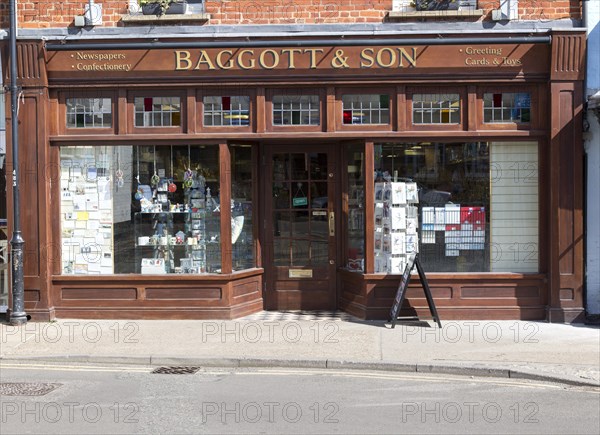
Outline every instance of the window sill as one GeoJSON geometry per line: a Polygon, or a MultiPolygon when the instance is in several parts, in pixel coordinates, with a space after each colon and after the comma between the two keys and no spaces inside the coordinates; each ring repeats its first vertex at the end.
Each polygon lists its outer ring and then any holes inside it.
{"type": "Polygon", "coordinates": [[[478,18],[484,15],[484,9],[470,9],[468,10],[448,10],[426,11],[390,11],[388,14],[388,19],[393,20],[413,19],[417,18],[430,19],[457,18],[478,18]]]}
{"type": "Polygon", "coordinates": [[[166,14],[158,16],[154,15],[130,14],[122,17],[121,21],[125,24],[151,24],[164,23],[168,24],[184,22],[189,23],[207,23],[210,19],[210,14],[204,13],[196,13],[194,14],[166,14]]]}

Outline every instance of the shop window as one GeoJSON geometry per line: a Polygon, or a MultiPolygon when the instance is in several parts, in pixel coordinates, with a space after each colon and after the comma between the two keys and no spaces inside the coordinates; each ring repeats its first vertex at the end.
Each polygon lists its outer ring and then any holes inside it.
{"type": "Polygon", "coordinates": [[[531,119],[531,97],[529,93],[484,93],[483,100],[484,122],[487,123],[529,123],[531,119]]]}
{"type": "Polygon", "coordinates": [[[346,268],[351,271],[361,272],[364,271],[364,248],[365,226],[364,189],[364,145],[360,144],[353,144],[348,146],[346,151],[347,155],[346,169],[347,173],[348,197],[347,236],[347,259],[346,268]]]}
{"type": "Polygon", "coordinates": [[[342,95],[343,117],[343,124],[389,124],[390,120],[390,99],[389,95],[368,94],[361,94],[357,95],[342,95]]]}
{"type": "Polygon", "coordinates": [[[67,120],[67,128],[108,128],[112,127],[112,103],[110,98],[66,98],[67,120]]]}
{"type": "Polygon", "coordinates": [[[250,96],[203,96],[204,116],[204,126],[250,126],[250,96]]]}
{"type": "Polygon", "coordinates": [[[232,200],[231,207],[232,229],[232,267],[234,271],[253,268],[256,266],[254,237],[253,232],[253,217],[254,177],[252,173],[253,169],[252,149],[251,145],[230,145],[231,161],[231,179],[232,185],[231,196],[232,200]]]}
{"type": "Polygon", "coordinates": [[[459,94],[412,94],[412,114],[413,124],[460,124],[460,98],[459,94]]]}
{"type": "Polygon", "coordinates": [[[414,250],[418,251],[425,270],[432,272],[538,272],[539,207],[538,146],[536,142],[479,142],[459,143],[424,142],[420,143],[384,143],[374,145],[376,178],[374,188],[375,208],[374,225],[375,273],[395,273],[403,268],[407,254],[414,250]]]}
{"type": "Polygon", "coordinates": [[[136,97],[134,101],[135,113],[135,127],[161,127],[180,126],[181,118],[180,97],[136,97]]]}
{"type": "Polygon", "coordinates": [[[273,125],[281,126],[290,125],[319,125],[320,121],[320,104],[318,95],[274,95],[272,99],[273,125]]]}
{"type": "Polygon", "coordinates": [[[177,273],[188,274],[221,273],[221,256],[219,186],[219,146],[125,146],[95,147],[89,146],[61,147],[61,202],[60,215],[61,229],[62,273],[86,275],[113,274],[164,274],[177,273]]]}

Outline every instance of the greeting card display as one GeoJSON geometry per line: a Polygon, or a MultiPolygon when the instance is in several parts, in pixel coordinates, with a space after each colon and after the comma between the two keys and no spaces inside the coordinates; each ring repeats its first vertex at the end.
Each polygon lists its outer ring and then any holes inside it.
{"type": "Polygon", "coordinates": [[[417,207],[418,199],[417,183],[395,182],[388,181],[375,183],[374,225],[375,255],[375,273],[386,273],[401,274],[404,269],[407,254],[415,253],[418,249],[418,211],[417,207]]]}

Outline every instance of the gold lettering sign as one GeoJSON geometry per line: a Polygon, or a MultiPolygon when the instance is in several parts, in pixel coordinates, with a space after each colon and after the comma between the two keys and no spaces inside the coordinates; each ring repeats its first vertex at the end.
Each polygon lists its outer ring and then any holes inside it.
{"type": "Polygon", "coordinates": [[[299,68],[316,69],[328,67],[333,69],[354,68],[377,68],[386,69],[416,67],[418,49],[414,47],[384,47],[376,48],[368,47],[361,50],[335,49],[327,50],[320,48],[244,49],[227,49],[218,51],[205,49],[193,50],[175,50],[175,71],[211,70],[230,70],[236,66],[241,70],[261,69],[265,70],[284,69],[290,70],[299,68]]]}
{"type": "Polygon", "coordinates": [[[132,65],[130,63],[126,63],[127,57],[124,53],[120,53],[94,52],[74,52],[70,57],[77,63],[71,64],[71,68],[80,71],[92,72],[97,71],[103,72],[120,71],[128,72],[132,69],[132,65]]]}
{"type": "MultiPolygon", "coordinates": [[[[512,58],[504,54],[503,48],[486,46],[482,47],[477,47],[467,46],[464,50],[465,57],[464,60],[464,64],[468,66],[479,67],[497,67],[499,66],[504,67],[508,66],[511,67],[522,66],[522,59],[517,57],[512,58]]],[[[461,48],[460,52],[464,52],[461,48]]]]}

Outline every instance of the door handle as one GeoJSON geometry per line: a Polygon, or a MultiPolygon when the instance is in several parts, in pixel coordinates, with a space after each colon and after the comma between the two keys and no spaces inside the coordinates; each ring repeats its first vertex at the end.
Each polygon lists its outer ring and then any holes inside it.
{"type": "Polygon", "coordinates": [[[335,214],[332,210],[330,213],[329,211],[329,222],[328,220],[329,228],[329,236],[335,236],[335,214]]]}

